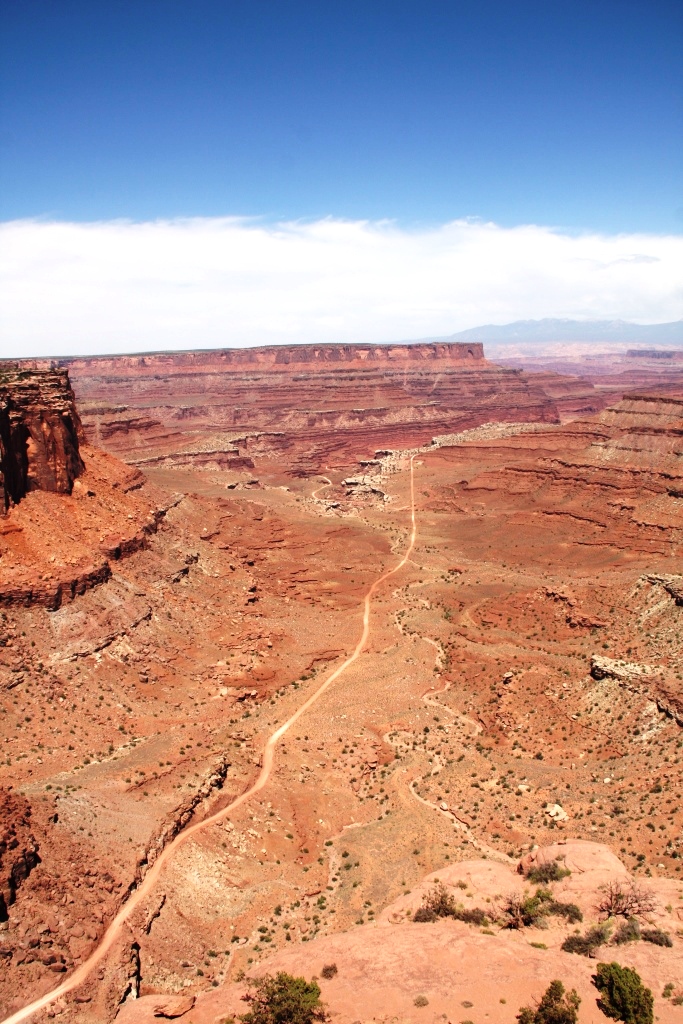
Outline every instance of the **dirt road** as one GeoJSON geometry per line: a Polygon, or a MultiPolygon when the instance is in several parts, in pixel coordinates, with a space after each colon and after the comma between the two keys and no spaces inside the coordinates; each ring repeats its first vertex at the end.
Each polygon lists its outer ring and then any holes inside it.
{"type": "Polygon", "coordinates": [[[97,965],[102,961],[119,937],[123,925],[152,892],[165,866],[180,847],[198,833],[224,820],[234,810],[249,800],[267,785],[272,771],[277,744],[288,731],[318,700],[329,687],[359,658],[369,639],[371,600],[381,585],[405,566],[413,550],[416,537],[416,523],[414,493],[414,455],[410,457],[411,529],[409,544],[400,562],[392,569],[384,573],[371,585],[364,598],[363,627],[360,638],[353,652],[287,720],[267,739],[262,756],[262,767],[258,777],[252,786],[221,811],[190,826],[162,851],[137,888],[121,908],[104,933],[99,944],[87,959],[58,987],[6,1018],[1,1024],[20,1024],[61,997],[71,992],[84,983],[97,965]]]}

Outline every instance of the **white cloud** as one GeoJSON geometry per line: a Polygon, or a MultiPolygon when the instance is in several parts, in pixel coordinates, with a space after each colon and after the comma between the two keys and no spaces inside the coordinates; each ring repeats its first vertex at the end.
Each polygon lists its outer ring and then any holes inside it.
{"type": "Polygon", "coordinates": [[[539,225],[503,228],[491,223],[457,221],[429,229],[406,231],[391,223],[326,220],[265,225],[232,217],[132,223],[119,221],[90,223],[15,221],[0,226],[0,355],[8,357],[303,342],[379,342],[448,334],[470,326],[540,317],[619,318],[648,323],[683,317],[683,236],[595,235],[571,236],[539,225]]]}

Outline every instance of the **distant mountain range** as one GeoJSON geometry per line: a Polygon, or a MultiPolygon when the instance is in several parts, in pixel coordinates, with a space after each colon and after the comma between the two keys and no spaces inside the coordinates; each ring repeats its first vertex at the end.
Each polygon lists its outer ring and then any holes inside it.
{"type": "Polygon", "coordinates": [[[505,325],[486,325],[453,334],[449,340],[462,341],[504,342],[509,341],[545,342],[562,341],[610,341],[628,344],[642,342],[650,344],[683,343],[683,320],[667,323],[641,325],[621,320],[594,320],[580,321],[569,319],[546,318],[539,320],[524,320],[505,325]]]}
{"type": "Polygon", "coordinates": [[[683,348],[683,319],[674,322],[642,325],[621,320],[584,320],[547,318],[538,320],[523,320],[504,325],[486,325],[466,330],[444,337],[419,340],[428,341],[484,342],[488,356],[508,354],[556,354],[560,348],[566,354],[589,350],[598,351],[621,351],[629,347],[664,347],[678,349],[683,348]]]}

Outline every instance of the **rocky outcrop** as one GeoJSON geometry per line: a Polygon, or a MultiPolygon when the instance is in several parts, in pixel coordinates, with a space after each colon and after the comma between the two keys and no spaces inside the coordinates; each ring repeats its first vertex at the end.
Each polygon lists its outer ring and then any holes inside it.
{"type": "Polygon", "coordinates": [[[9,907],[15,902],[17,891],[33,869],[40,861],[37,842],[31,832],[31,807],[25,799],[3,789],[0,793],[0,922],[7,921],[9,914],[9,907]]]}
{"type": "Polygon", "coordinates": [[[7,586],[0,582],[0,607],[27,606],[38,605],[53,610],[109,580],[111,576],[111,569],[107,560],[103,559],[99,564],[83,570],[75,575],[70,575],[68,579],[43,578],[30,581],[20,580],[8,581],[7,586]]]}
{"type": "Polygon", "coordinates": [[[663,574],[648,574],[646,578],[650,583],[662,586],[665,591],[674,599],[676,605],[683,606],[683,575],[663,574]]]}
{"type": "Polygon", "coordinates": [[[558,446],[557,451],[541,453],[538,435],[525,439],[525,443],[538,446],[539,458],[509,463],[502,472],[482,473],[468,484],[470,490],[502,490],[521,498],[544,493],[543,514],[563,520],[591,524],[596,530],[605,531],[612,543],[620,547],[658,552],[665,551],[683,538],[681,514],[683,510],[679,493],[683,493],[683,400],[662,396],[631,395],[591,420],[575,422],[552,434],[558,446]]]}
{"type": "Polygon", "coordinates": [[[36,490],[70,493],[75,479],[84,470],[79,451],[79,442],[83,436],[67,371],[62,369],[36,370],[0,369],[0,510],[7,512],[10,504],[19,502],[29,491],[36,490]]]}
{"type": "Polygon", "coordinates": [[[595,680],[613,679],[627,689],[645,696],[654,702],[660,711],[676,721],[679,725],[683,725],[683,697],[671,674],[663,667],[612,659],[594,654],[591,659],[591,675],[595,680]]]}

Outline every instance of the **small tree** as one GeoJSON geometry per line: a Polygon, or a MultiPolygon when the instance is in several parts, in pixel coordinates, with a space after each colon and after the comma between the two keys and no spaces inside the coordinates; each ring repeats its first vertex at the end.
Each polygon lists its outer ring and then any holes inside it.
{"type": "Polygon", "coordinates": [[[295,977],[284,972],[279,972],[274,976],[268,975],[249,982],[251,990],[242,998],[251,1005],[250,1012],[238,1018],[245,1024],[315,1024],[328,1021],[329,1017],[320,999],[321,990],[315,981],[307,982],[303,977],[295,977]]]}
{"type": "Polygon", "coordinates": [[[592,980],[602,996],[598,1001],[598,1006],[607,1017],[631,1024],[653,1024],[653,998],[651,990],[644,986],[638,974],[630,968],[613,963],[600,963],[592,980]]]}
{"type": "Polygon", "coordinates": [[[566,993],[561,980],[553,980],[535,1009],[529,1006],[521,1008],[516,1018],[519,1024],[576,1024],[578,1017],[578,1010],[581,1000],[574,989],[566,993]]]}

